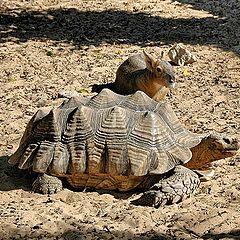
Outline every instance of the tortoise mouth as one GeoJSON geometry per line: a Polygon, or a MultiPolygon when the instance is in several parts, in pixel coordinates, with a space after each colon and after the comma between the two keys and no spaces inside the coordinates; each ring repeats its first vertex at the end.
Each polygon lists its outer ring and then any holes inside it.
{"type": "Polygon", "coordinates": [[[225,151],[226,152],[233,153],[237,153],[239,149],[232,149],[225,151]]]}
{"type": "Polygon", "coordinates": [[[239,152],[239,148],[234,148],[236,149],[227,149],[226,151],[226,149],[223,151],[221,152],[224,154],[230,155],[234,155],[237,154],[238,150],[239,152]]]}

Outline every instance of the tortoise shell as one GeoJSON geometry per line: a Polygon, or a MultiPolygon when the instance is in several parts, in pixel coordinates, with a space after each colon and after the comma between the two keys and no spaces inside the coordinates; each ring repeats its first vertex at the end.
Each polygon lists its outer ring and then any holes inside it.
{"type": "Polygon", "coordinates": [[[201,139],[200,135],[194,134],[185,129],[181,124],[170,105],[166,102],[157,102],[153,100],[144,93],[138,90],[134,95],[121,96],[105,88],[97,95],[91,98],[75,97],[65,102],[57,108],[53,109],[41,108],[33,117],[28,124],[18,149],[11,157],[9,163],[18,164],[19,169],[31,169],[35,172],[48,174],[53,176],[64,177],[75,187],[89,187],[109,189],[129,190],[141,185],[148,176],[163,174],[174,168],[189,161],[192,156],[190,149],[200,143],[201,139]]]}

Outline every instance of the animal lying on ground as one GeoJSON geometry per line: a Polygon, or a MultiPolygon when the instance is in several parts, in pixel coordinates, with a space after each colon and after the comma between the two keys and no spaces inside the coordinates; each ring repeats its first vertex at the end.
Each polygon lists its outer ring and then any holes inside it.
{"type": "Polygon", "coordinates": [[[211,168],[211,162],[224,158],[233,156],[239,148],[238,140],[216,134],[194,134],[185,129],[180,123],[170,105],[165,102],[156,102],[141,91],[129,96],[119,95],[105,88],[97,95],[91,98],[76,97],[64,102],[60,107],[53,109],[40,109],[33,117],[28,124],[17,151],[10,157],[9,163],[18,165],[19,169],[29,169],[40,174],[33,184],[33,189],[38,192],[47,193],[54,193],[62,189],[62,183],[59,178],[65,178],[74,188],[89,188],[126,191],[134,189],[141,189],[145,191],[141,197],[132,203],[137,204],[158,207],[165,204],[177,203],[190,196],[199,185],[200,181],[198,171],[204,172],[211,168]]]}
{"type": "Polygon", "coordinates": [[[155,100],[159,101],[165,98],[170,89],[175,87],[175,74],[173,68],[171,64],[165,60],[161,59],[157,59],[144,51],[142,54],[138,54],[131,56],[121,64],[117,70],[115,82],[101,85],[94,85],[92,90],[98,92],[105,87],[109,88],[117,93],[125,95],[134,93],[139,90],[143,91],[149,96],[155,100]]]}

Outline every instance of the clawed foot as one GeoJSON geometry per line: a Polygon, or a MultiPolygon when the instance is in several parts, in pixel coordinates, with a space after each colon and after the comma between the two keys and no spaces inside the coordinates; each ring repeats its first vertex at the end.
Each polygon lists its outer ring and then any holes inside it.
{"type": "Polygon", "coordinates": [[[48,174],[39,174],[35,181],[33,183],[32,188],[34,192],[36,192],[46,194],[53,194],[62,190],[62,181],[56,177],[47,175],[48,174]]]}
{"type": "Polygon", "coordinates": [[[167,204],[168,200],[162,192],[153,190],[154,191],[150,190],[151,191],[144,192],[142,196],[139,198],[130,202],[135,205],[145,206],[149,206],[157,208],[163,206],[167,204]]]}
{"type": "Polygon", "coordinates": [[[199,185],[200,181],[198,175],[192,171],[182,166],[178,166],[170,172],[172,174],[169,176],[164,178],[157,183],[152,186],[149,191],[146,191],[140,198],[131,202],[135,205],[148,206],[152,206],[157,208],[161,206],[171,204],[178,203],[189,197],[199,185]]]}

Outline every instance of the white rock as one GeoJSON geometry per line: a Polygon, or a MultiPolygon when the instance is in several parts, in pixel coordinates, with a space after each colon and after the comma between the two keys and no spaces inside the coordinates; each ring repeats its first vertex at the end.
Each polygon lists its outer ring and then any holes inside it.
{"type": "Polygon", "coordinates": [[[171,61],[178,65],[182,66],[188,64],[190,64],[196,61],[197,60],[195,56],[181,44],[176,44],[169,50],[168,55],[171,61]]]}

